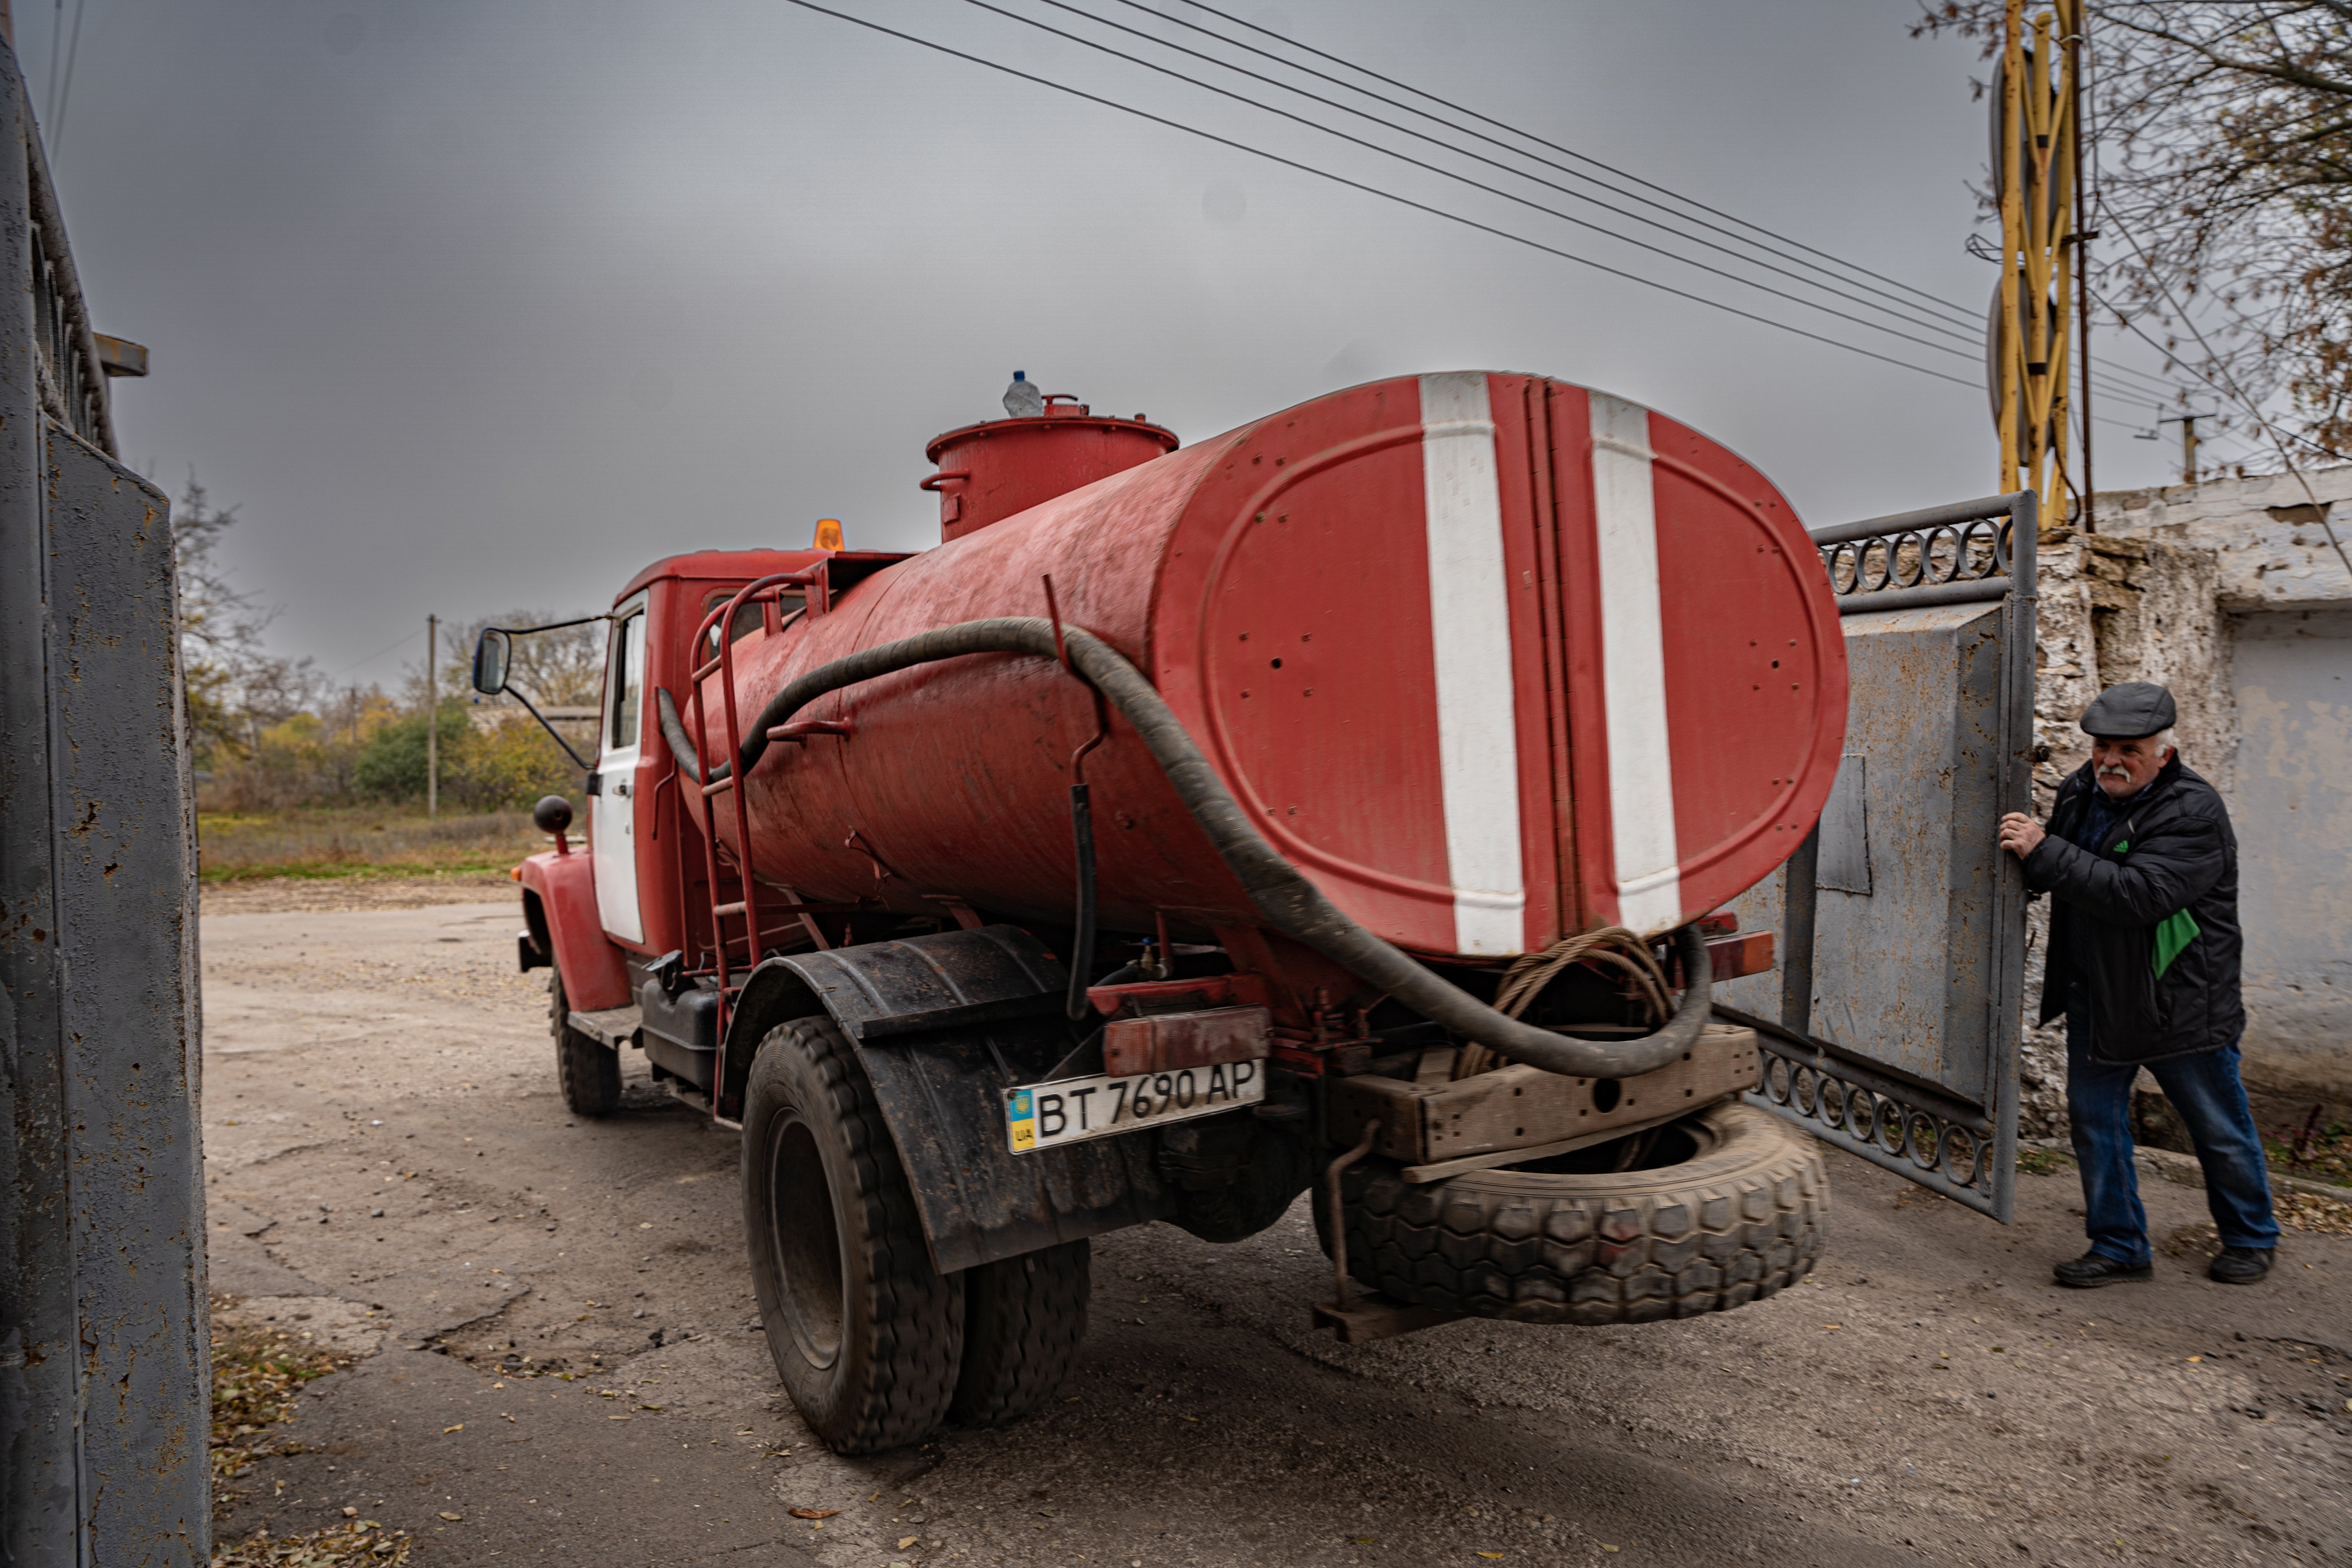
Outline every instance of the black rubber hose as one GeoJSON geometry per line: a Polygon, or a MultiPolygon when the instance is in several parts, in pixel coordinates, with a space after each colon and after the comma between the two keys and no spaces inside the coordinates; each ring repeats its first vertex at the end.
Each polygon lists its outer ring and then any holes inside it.
{"type": "MultiPolygon", "coordinates": [[[[1156,689],[1119,652],[1091,633],[1065,626],[1060,636],[1073,668],[1104,695],[1139,733],[1192,816],[1269,924],[1421,1016],[1511,1060],[1569,1076],[1624,1079],[1667,1065],[1693,1047],[1710,1018],[1711,959],[1695,925],[1675,933],[1686,984],[1672,1020],[1653,1035],[1612,1042],[1573,1039],[1507,1016],[1452,984],[1347,917],[1261,836],[1156,689]]],[[[918,665],[980,653],[1022,654],[1058,660],[1055,626],[1042,617],[1002,617],[962,623],[850,654],[795,679],[765,705],[743,739],[735,765],[748,769],[765,752],[768,732],[822,695],[918,665]]],[[[703,768],[667,690],[656,692],[661,727],[681,767],[700,783],[703,768]]]]}
{"type": "Polygon", "coordinates": [[[1070,785],[1071,814],[1076,861],[1076,926],[1066,1008],[1066,1015],[1073,1023],[1086,1020],[1092,1011],[1087,994],[1095,955],[1097,911],[1097,856],[1091,813],[1089,785],[1082,782],[1070,785]]]}

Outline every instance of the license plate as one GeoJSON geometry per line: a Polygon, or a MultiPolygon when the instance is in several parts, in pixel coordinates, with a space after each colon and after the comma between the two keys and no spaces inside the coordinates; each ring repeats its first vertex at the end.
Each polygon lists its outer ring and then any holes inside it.
{"type": "Polygon", "coordinates": [[[1016,1154],[1220,1112],[1265,1100],[1266,1072],[1264,1061],[1245,1061],[1122,1077],[1095,1076],[1028,1086],[1005,1091],[1010,1149],[1016,1154]]]}

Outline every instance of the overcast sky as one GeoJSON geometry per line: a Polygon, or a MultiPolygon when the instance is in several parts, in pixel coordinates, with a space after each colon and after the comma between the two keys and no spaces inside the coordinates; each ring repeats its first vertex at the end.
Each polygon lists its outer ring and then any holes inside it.
{"type": "MultiPolygon", "coordinates": [[[[1535,371],[1609,389],[1684,419],[1748,456],[1817,524],[1987,493],[1996,476],[1980,360],[1945,356],[1725,282],[951,0],[832,0],[839,9],[1963,379],[1957,385],[1744,321],[779,0],[63,1],[82,26],[63,119],[47,130],[77,262],[100,329],[150,346],[152,376],[113,384],[123,457],[176,495],[192,472],[241,519],[226,551],[239,582],[281,612],[271,640],[343,681],[395,680],[428,610],[457,621],[520,605],[598,609],[647,560],[692,546],[806,545],[816,517],[841,516],[852,546],[916,550],[937,539],[921,448],[938,431],[992,416],[1012,369],[1108,412],[1148,414],[1192,442],[1335,387],[1385,375],[1470,367],[1535,371]]],[[[1909,0],[1644,0],[1644,4],[1218,0],[1223,9],[1950,300],[1982,302],[1995,272],[1965,252],[1988,136],[1969,88],[1973,47],[1908,38],[1909,0]]],[[[2161,482],[2171,448],[2099,429],[2100,488],[2161,482]]],[[[18,54],[36,105],[49,104],[53,0],[16,0],[18,54]]],[[[1074,3],[1169,37],[1186,36],[1119,0],[1074,3]]],[[[1008,10],[1088,31],[1046,0],[991,0],[1008,10]]],[[[2147,404],[2106,408],[2146,425],[2147,404]]]]}

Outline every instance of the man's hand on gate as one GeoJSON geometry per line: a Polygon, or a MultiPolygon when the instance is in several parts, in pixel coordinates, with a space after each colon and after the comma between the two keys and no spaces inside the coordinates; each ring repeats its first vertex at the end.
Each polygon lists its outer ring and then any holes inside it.
{"type": "Polygon", "coordinates": [[[2015,855],[2021,860],[2029,857],[2046,837],[2044,829],[2030,816],[2018,813],[2008,813],[2000,820],[1998,836],[2000,847],[2015,855]]]}

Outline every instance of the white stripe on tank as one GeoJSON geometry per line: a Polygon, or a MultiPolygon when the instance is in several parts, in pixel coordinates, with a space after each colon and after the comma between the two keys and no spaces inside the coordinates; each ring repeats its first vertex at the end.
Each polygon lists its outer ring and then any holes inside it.
{"type": "Polygon", "coordinates": [[[1516,700],[1497,465],[1486,375],[1479,372],[1420,377],[1431,619],[1449,881],[1454,889],[1455,952],[1505,957],[1525,950],[1525,922],[1516,700]]]}
{"type": "Polygon", "coordinates": [[[1648,410],[1597,392],[1590,394],[1595,520],[1599,560],[1603,683],[1613,856],[1622,923],[1646,935],[1673,928],[1682,918],[1665,677],[1648,410]]]}

